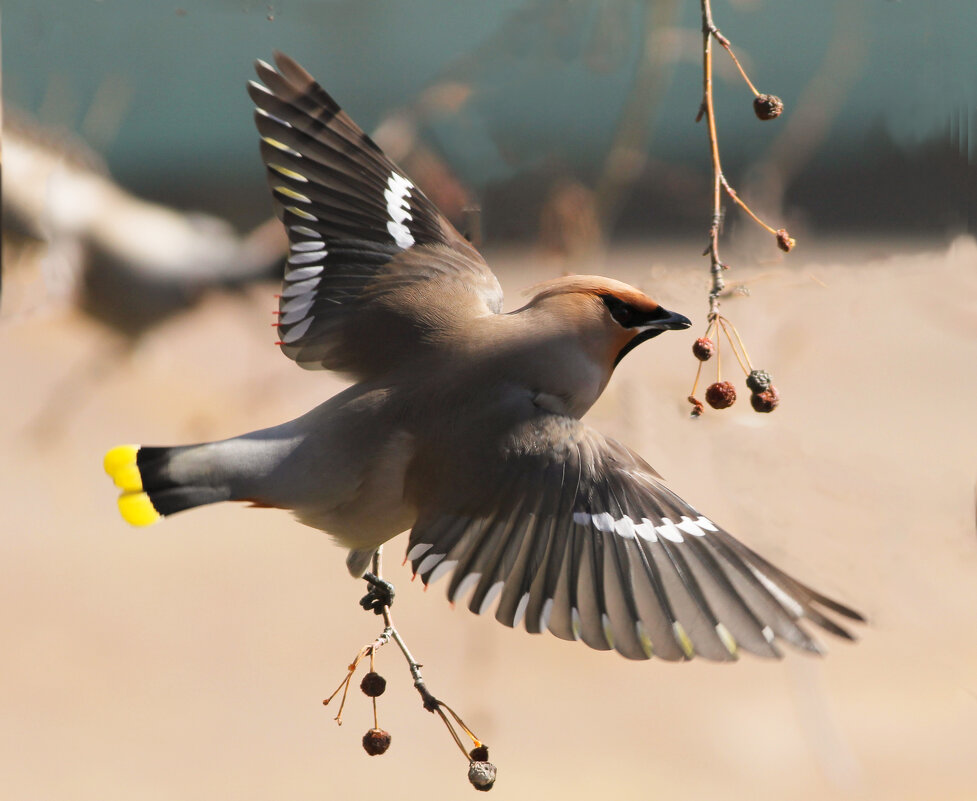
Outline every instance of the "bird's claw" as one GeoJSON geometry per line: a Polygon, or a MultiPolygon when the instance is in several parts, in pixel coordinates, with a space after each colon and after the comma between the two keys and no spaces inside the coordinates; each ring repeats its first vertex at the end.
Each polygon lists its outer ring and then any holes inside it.
{"type": "Polygon", "coordinates": [[[363,577],[369,587],[367,594],[362,597],[359,603],[364,610],[371,611],[378,615],[382,614],[384,609],[391,606],[395,595],[394,586],[389,582],[378,577],[372,573],[366,572],[363,577]]]}

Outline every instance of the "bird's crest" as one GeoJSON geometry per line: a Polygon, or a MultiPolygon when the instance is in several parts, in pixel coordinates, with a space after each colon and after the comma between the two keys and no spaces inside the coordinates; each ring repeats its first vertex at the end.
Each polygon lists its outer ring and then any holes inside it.
{"type": "Polygon", "coordinates": [[[542,282],[530,287],[525,293],[534,295],[532,302],[534,303],[549,297],[565,294],[611,295],[641,311],[651,312],[658,308],[658,304],[644,293],[634,287],[619,281],[601,276],[587,275],[570,275],[542,282]]]}

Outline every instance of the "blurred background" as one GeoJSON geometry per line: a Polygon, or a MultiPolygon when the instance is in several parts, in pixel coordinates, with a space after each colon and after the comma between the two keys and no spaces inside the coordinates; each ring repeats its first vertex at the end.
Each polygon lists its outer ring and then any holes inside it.
{"type": "Polygon", "coordinates": [[[335,376],[299,371],[272,346],[271,314],[285,241],[272,213],[245,86],[255,60],[280,49],[299,60],[485,253],[516,309],[524,286],[566,272],[597,272],[629,281],[696,320],[692,331],[661,338],[627,358],[587,421],[643,452],[683,495],[782,567],[871,617],[859,645],[829,642],[830,657],[727,665],[643,663],[501,628],[408,583],[399,540],[388,549],[387,570],[398,585],[397,618],[434,691],[458,710],[492,748],[501,798],[678,795],[690,798],[973,799],[977,778],[977,534],[975,530],[977,333],[977,5],[947,1],[804,4],[716,0],[713,15],[759,89],[784,98],[783,117],[759,123],[750,94],[723,51],[716,53],[715,99],[724,172],[759,215],[799,240],[789,257],[735,208],[728,208],[721,242],[731,293],[722,301],[757,365],[771,371],[785,401],[772,416],[755,415],[745,403],[689,421],[686,399],[696,369],[689,346],[705,327],[711,175],[705,127],[693,123],[702,97],[699,4],[689,0],[415,0],[397,3],[356,0],[156,2],[13,0],[2,11],[3,298],[0,302],[0,488],[4,577],[0,585],[0,771],[9,798],[314,798],[374,792],[431,800],[468,793],[465,764],[436,719],[422,711],[398,652],[383,650],[377,664],[389,683],[379,713],[394,742],[385,757],[368,758],[358,741],[372,722],[366,697],[353,694],[341,729],[321,704],[378,626],[355,605],[362,591],[327,538],[275,512],[213,506],[142,532],[125,528],[100,465],[104,449],[123,441],[169,444],[225,437],[295,417],[343,387],[335,376]]]}

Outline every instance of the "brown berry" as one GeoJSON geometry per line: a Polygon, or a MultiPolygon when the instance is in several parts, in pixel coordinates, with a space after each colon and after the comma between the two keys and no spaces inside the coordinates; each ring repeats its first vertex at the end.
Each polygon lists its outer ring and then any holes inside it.
{"type": "Polygon", "coordinates": [[[472,749],[469,754],[471,761],[484,762],[488,761],[488,747],[481,745],[472,749]]]}
{"type": "Polygon", "coordinates": [[[375,672],[371,671],[364,676],[361,682],[360,687],[363,693],[370,697],[378,697],[384,693],[386,686],[386,681],[384,677],[375,672]]]}
{"type": "Polygon", "coordinates": [[[701,361],[707,361],[715,354],[716,350],[714,342],[707,337],[700,337],[693,343],[692,351],[695,357],[701,361]]]}
{"type": "Polygon", "coordinates": [[[707,389],[705,394],[706,402],[715,409],[724,409],[732,406],[736,399],[736,392],[734,386],[728,381],[712,383],[707,389]]]}
{"type": "Polygon", "coordinates": [[[796,244],[796,240],[790,236],[787,230],[782,228],[776,231],[776,239],[778,247],[785,253],[789,253],[796,244]]]}
{"type": "Polygon", "coordinates": [[[372,728],[363,736],[362,743],[364,748],[369,755],[380,755],[384,753],[388,750],[391,740],[391,735],[387,731],[380,729],[372,728]]]}
{"type": "Polygon", "coordinates": [[[778,392],[775,387],[771,386],[762,392],[751,394],[751,406],[756,412],[763,413],[767,413],[771,412],[779,405],[780,397],[778,392]]]}
{"type": "Polygon", "coordinates": [[[775,95],[761,94],[754,98],[753,104],[754,112],[759,119],[765,121],[773,119],[779,116],[783,111],[784,105],[782,100],[775,95]]]}
{"type": "Polygon", "coordinates": [[[691,411],[691,416],[695,418],[701,415],[703,411],[704,407],[701,401],[700,401],[692,395],[688,396],[688,401],[693,405],[693,409],[691,411]]]}
{"type": "Polygon", "coordinates": [[[469,768],[468,777],[471,784],[479,791],[487,791],[491,789],[496,779],[497,771],[496,767],[491,763],[487,761],[471,761],[469,768]]]}

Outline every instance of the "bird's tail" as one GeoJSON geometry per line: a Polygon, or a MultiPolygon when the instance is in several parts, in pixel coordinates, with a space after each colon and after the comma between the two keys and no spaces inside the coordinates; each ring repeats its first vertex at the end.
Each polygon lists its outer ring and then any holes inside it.
{"type": "Polygon", "coordinates": [[[216,485],[208,479],[207,470],[192,469],[201,462],[199,453],[208,446],[150,447],[135,445],[122,445],[109,450],[104,457],[104,468],[121,492],[118,501],[119,510],[126,521],[135,526],[146,526],[156,522],[160,517],[198,506],[230,499],[228,487],[216,485]]]}

